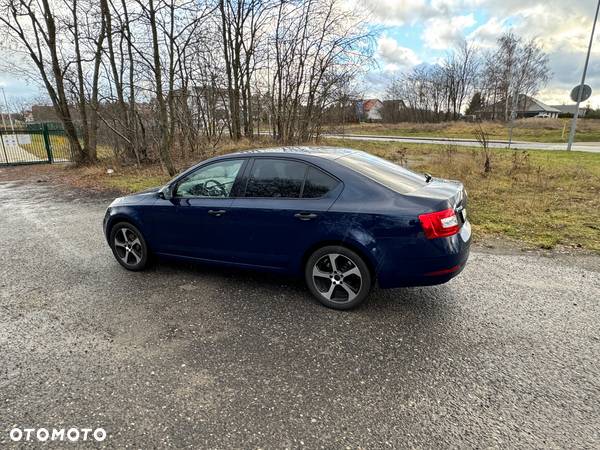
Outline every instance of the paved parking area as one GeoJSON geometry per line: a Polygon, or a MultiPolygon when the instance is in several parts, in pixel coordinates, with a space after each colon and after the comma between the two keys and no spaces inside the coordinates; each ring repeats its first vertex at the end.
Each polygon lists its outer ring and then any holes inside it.
{"type": "Polygon", "coordinates": [[[342,313],[323,308],[312,299],[300,282],[266,275],[163,262],[144,273],[128,273],[114,261],[100,230],[106,203],[47,185],[0,182],[0,446],[13,445],[8,436],[11,427],[104,427],[109,434],[103,445],[111,447],[267,448],[280,447],[336,448],[429,447],[486,447],[587,448],[600,447],[600,257],[570,258],[520,254],[492,254],[476,250],[462,275],[444,286],[375,292],[370,301],[358,310],[342,313]]]}

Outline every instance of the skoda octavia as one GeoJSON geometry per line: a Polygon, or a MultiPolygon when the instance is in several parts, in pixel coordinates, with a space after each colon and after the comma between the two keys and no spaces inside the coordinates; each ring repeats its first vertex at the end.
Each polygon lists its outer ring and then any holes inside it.
{"type": "Polygon", "coordinates": [[[104,232],[115,258],[125,269],[137,271],[145,268],[152,257],[166,257],[303,276],[311,293],[325,306],[340,309],[349,309],[361,303],[375,284],[382,288],[439,284],[448,281],[462,270],[468,257],[472,231],[466,213],[467,196],[462,183],[416,173],[373,155],[350,149],[319,147],[287,147],[241,152],[209,159],[183,172],[163,187],[116,199],[109,207],[104,218],[104,232]]]}

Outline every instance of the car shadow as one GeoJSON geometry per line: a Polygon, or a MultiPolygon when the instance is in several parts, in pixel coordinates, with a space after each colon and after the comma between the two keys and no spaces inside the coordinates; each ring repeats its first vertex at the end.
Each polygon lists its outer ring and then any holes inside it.
{"type": "MultiPolygon", "coordinates": [[[[158,273],[183,274],[187,277],[206,277],[224,287],[226,293],[228,288],[232,293],[248,292],[247,302],[259,302],[261,307],[267,305],[275,309],[279,305],[286,308],[295,307],[317,306],[321,312],[329,312],[334,310],[323,307],[309,292],[302,278],[286,275],[245,269],[217,266],[200,263],[195,263],[166,259],[161,259],[153,265],[152,271],[158,273]]],[[[428,317],[437,317],[452,306],[456,294],[450,285],[389,289],[381,289],[375,286],[366,302],[351,311],[373,316],[386,315],[390,313],[424,315],[428,317]]],[[[228,307],[233,305],[229,302],[228,307]]]]}
{"type": "Polygon", "coordinates": [[[391,373],[410,367],[413,375],[430,370],[430,361],[437,361],[465,346],[464,309],[461,305],[460,288],[450,284],[424,288],[374,289],[366,302],[351,311],[339,311],[324,307],[309,293],[302,280],[275,274],[163,260],[151,269],[163,285],[179,284],[171,290],[174,295],[154,297],[147,306],[153,311],[151,315],[159,341],[177,342],[174,351],[186,358],[196,361],[195,366],[203,368],[226,364],[230,367],[243,367],[241,361],[267,371],[279,365],[302,374],[310,368],[329,366],[334,360],[339,370],[348,373],[376,366],[391,373]],[[362,355],[359,363],[355,355],[362,355]]]}

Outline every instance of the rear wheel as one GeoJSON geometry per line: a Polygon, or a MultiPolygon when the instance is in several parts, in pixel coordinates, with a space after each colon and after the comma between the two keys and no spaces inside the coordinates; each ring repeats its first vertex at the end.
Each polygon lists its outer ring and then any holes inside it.
{"type": "Polygon", "coordinates": [[[118,262],[124,267],[129,270],[136,271],[143,270],[146,266],[148,262],[148,250],[147,245],[141,232],[136,227],[129,223],[125,222],[117,223],[112,229],[109,238],[110,245],[114,255],[118,262]]]}
{"type": "Polygon", "coordinates": [[[365,262],[358,254],[347,248],[339,246],[327,246],[316,251],[309,257],[305,269],[305,277],[309,290],[323,305],[334,309],[345,310],[356,307],[365,300],[369,293],[372,285],[372,280],[370,272],[365,262]]]}

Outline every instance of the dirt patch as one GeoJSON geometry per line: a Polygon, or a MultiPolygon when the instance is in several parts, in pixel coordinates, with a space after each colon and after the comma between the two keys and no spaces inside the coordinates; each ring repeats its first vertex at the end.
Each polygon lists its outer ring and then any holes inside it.
{"type": "Polygon", "coordinates": [[[5,167],[0,170],[0,182],[44,183],[51,184],[61,191],[62,194],[71,196],[75,194],[89,198],[97,197],[104,198],[122,194],[122,191],[111,187],[102,181],[101,173],[106,173],[106,169],[102,167],[77,167],[71,164],[37,164],[33,165],[24,165],[5,167]]]}

